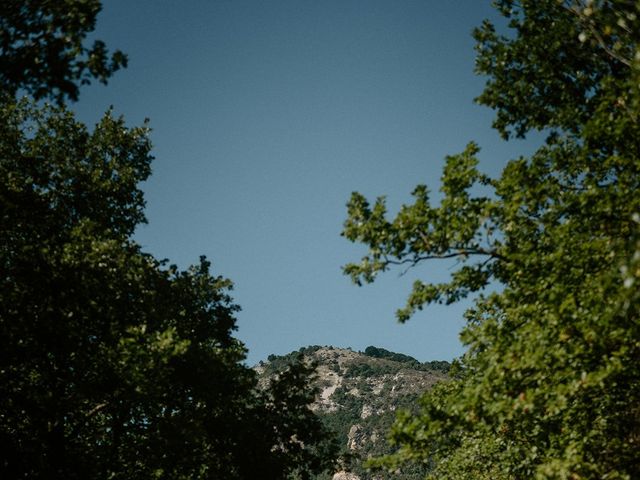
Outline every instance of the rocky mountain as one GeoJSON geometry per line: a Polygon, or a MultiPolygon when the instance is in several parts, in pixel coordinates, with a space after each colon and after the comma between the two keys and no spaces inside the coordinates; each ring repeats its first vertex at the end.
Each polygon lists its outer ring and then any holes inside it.
{"type": "Polygon", "coordinates": [[[261,362],[256,368],[263,382],[301,355],[306,362],[314,362],[317,366],[317,377],[314,383],[319,391],[313,408],[329,428],[336,433],[342,446],[341,455],[341,471],[321,477],[316,480],[385,480],[389,478],[404,480],[412,480],[424,477],[427,467],[394,473],[392,477],[382,472],[370,473],[364,468],[363,463],[367,458],[389,453],[394,449],[387,443],[387,434],[399,409],[414,409],[419,396],[437,382],[446,380],[450,364],[442,361],[422,363],[409,356],[370,346],[363,352],[331,347],[311,346],[283,356],[270,355],[267,362],[261,362]]]}

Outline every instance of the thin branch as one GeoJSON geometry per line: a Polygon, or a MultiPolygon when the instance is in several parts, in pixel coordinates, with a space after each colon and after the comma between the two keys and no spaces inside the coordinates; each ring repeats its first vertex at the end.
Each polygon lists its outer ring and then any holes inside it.
{"type": "Polygon", "coordinates": [[[385,263],[389,265],[409,265],[409,269],[422,261],[438,259],[437,260],[454,258],[456,257],[476,255],[482,255],[489,256],[489,259],[499,259],[505,261],[508,259],[495,251],[491,251],[483,249],[468,249],[466,250],[461,250],[452,253],[435,255],[415,255],[414,257],[401,260],[391,260],[385,257],[385,263]]]}
{"type": "Polygon", "coordinates": [[[580,21],[587,27],[596,39],[599,45],[609,56],[630,68],[632,67],[632,61],[620,55],[614,51],[607,45],[599,31],[597,29],[594,22],[583,16],[578,8],[574,6],[570,6],[564,4],[560,5],[567,11],[577,16],[580,21]]]}
{"type": "MultiPolygon", "coordinates": [[[[108,402],[104,402],[96,405],[90,410],[85,413],[85,418],[88,419],[100,412],[111,404],[108,402]]],[[[75,437],[86,425],[86,423],[81,421],[76,424],[71,433],[71,437],[75,437]]]]}
{"type": "Polygon", "coordinates": [[[105,402],[97,405],[84,415],[88,418],[98,413],[109,405],[109,402],[105,402]]]}

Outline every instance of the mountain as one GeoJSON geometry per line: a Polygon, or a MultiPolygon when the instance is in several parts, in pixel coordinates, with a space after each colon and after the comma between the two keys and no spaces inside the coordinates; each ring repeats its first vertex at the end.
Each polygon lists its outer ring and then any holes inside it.
{"type": "Polygon", "coordinates": [[[370,473],[363,468],[363,461],[370,457],[390,453],[394,449],[387,443],[387,434],[395,418],[396,412],[401,409],[413,410],[420,396],[437,382],[445,380],[451,364],[444,361],[420,362],[410,356],[371,346],[361,352],[327,346],[309,346],[283,356],[272,355],[255,367],[263,383],[301,355],[305,361],[317,364],[317,377],[314,381],[319,393],[312,407],[328,427],[336,433],[341,445],[341,472],[320,477],[316,480],[381,480],[389,478],[404,480],[412,480],[424,477],[427,467],[394,473],[392,477],[382,472],[370,473]]]}

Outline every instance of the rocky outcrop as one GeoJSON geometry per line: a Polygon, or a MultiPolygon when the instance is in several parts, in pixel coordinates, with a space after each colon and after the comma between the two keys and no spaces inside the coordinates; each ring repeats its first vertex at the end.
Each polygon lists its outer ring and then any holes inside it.
{"type": "Polygon", "coordinates": [[[355,474],[343,471],[341,472],[337,472],[332,478],[332,480],[361,480],[361,478],[355,474]]]}
{"type": "MultiPolygon", "coordinates": [[[[429,364],[422,364],[408,356],[382,350],[388,358],[379,358],[350,350],[330,347],[307,347],[289,355],[303,353],[304,359],[317,365],[317,376],[316,385],[319,392],[311,408],[324,419],[326,424],[340,435],[345,457],[352,460],[343,462],[343,468],[333,476],[333,480],[373,480],[390,478],[401,480],[406,477],[399,473],[391,477],[385,475],[373,476],[362,467],[362,460],[372,456],[377,456],[391,452],[386,440],[389,429],[395,417],[395,412],[401,408],[414,408],[419,397],[436,383],[447,378],[444,372],[431,369],[429,364]]],[[[256,370],[263,380],[271,370],[286,365],[287,356],[270,358],[270,362],[261,364],[256,370]]],[[[373,349],[379,353],[382,349],[373,349]]],[[[436,362],[439,366],[445,362],[436,362]]]]}

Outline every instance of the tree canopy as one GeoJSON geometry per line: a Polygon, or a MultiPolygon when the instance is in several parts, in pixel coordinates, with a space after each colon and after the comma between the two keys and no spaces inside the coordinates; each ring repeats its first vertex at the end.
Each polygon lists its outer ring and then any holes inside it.
{"type": "Polygon", "coordinates": [[[102,79],[109,76],[123,57],[106,67],[98,47],[98,56],[80,45],[85,33],[91,30],[100,5],[98,1],[34,2],[4,2],[0,8],[1,32],[0,171],[0,478],[60,479],[201,479],[306,478],[331,466],[335,450],[330,436],[309,407],[316,391],[309,384],[314,371],[303,363],[291,364],[267,385],[259,387],[255,372],[244,364],[246,350],[234,336],[238,306],[232,302],[230,280],[213,274],[206,258],[184,271],[143,251],[132,237],[136,226],[145,221],[143,193],[139,184],[149,177],[152,158],[147,125],[132,127],[109,110],[92,129],[77,121],[63,100],[76,97],[85,74],[102,79]],[[54,107],[35,100],[46,97],[56,100],[54,107]],[[15,98],[18,92],[32,93],[32,98],[15,98]],[[34,75],[31,65],[43,66],[34,75]]]}
{"type": "Polygon", "coordinates": [[[413,191],[415,201],[389,220],[382,196],[372,204],[357,192],[350,198],[343,236],[366,245],[370,251],[360,262],[347,265],[344,270],[356,283],[373,282],[377,274],[399,265],[412,268],[430,260],[457,259],[450,281],[442,283],[416,282],[397,318],[403,322],[430,303],[450,303],[474,294],[474,306],[466,312],[467,325],[460,336],[467,346],[459,379],[442,385],[422,399],[420,415],[401,415],[391,434],[399,451],[375,464],[397,469],[403,462],[426,462],[434,467],[430,478],[447,479],[593,478],[628,479],[640,477],[640,463],[637,451],[640,438],[640,354],[638,305],[640,204],[640,48],[640,4],[626,1],[501,0],[493,2],[508,24],[504,29],[486,20],[474,33],[477,43],[476,71],[489,79],[477,101],[496,110],[495,126],[505,139],[538,130],[545,132],[548,140],[531,156],[510,160],[499,177],[491,178],[478,169],[479,146],[472,141],[463,152],[446,158],[441,184],[442,202],[432,206],[427,186],[420,185],[413,191]],[[485,291],[493,281],[501,287],[485,291]]]}
{"type": "Polygon", "coordinates": [[[101,8],[101,0],[74,0],[54,1],[32,0],[4,0],[0,4],[0,87],[3,91],[14,95],[19,88],[37,98],[52,98],[60,103],[66,98],[77,101],[79,93],[79,85],[86,84],[93,78],[105,83],[113,73],[127,64],[127,56],[117,49],[110,57],[104,41],[96,40],[90,48],[84,46],[85,37],[94,30],[97,16],[101,8]]]}

